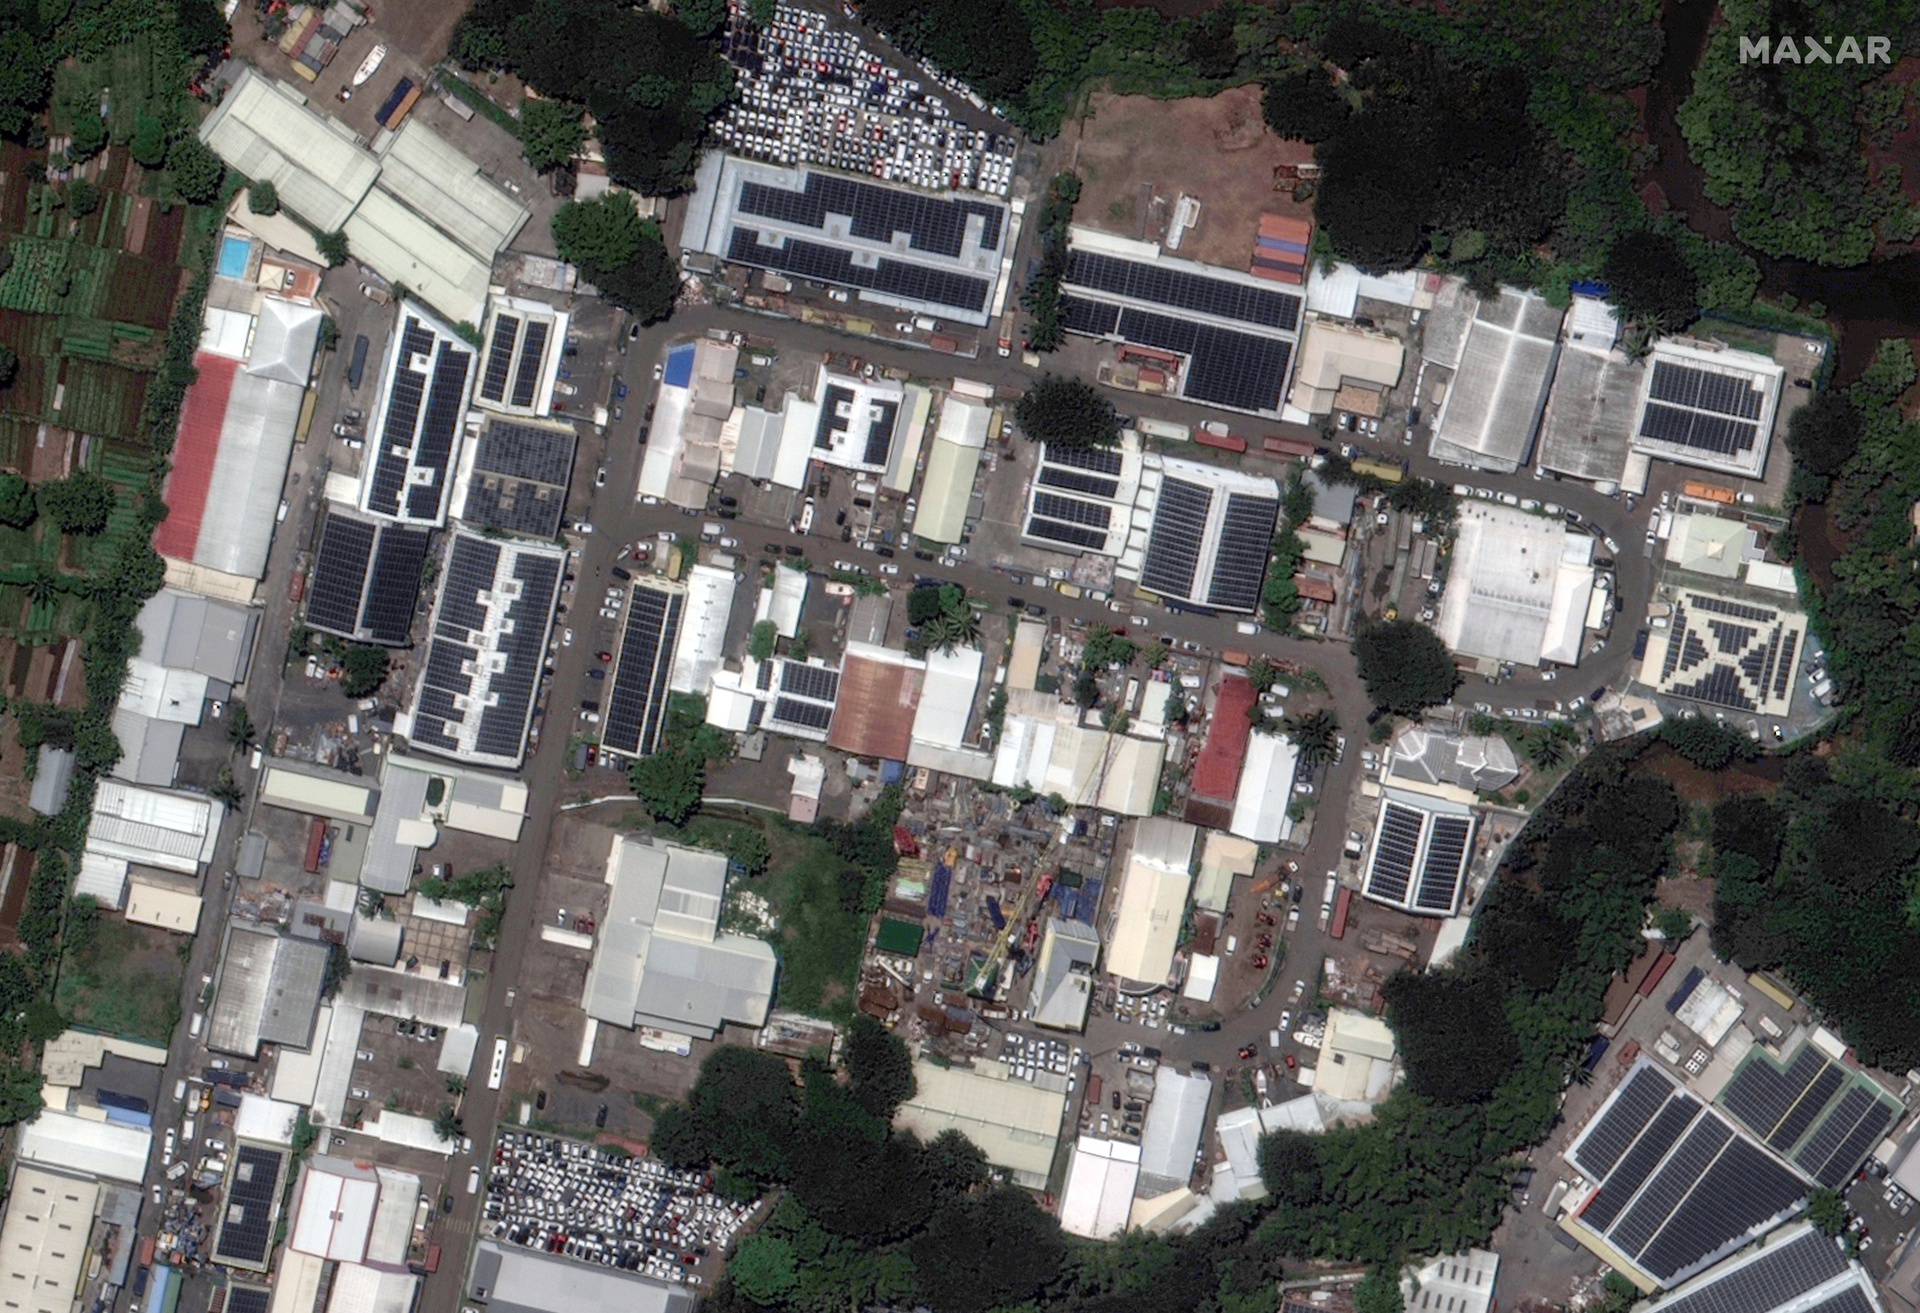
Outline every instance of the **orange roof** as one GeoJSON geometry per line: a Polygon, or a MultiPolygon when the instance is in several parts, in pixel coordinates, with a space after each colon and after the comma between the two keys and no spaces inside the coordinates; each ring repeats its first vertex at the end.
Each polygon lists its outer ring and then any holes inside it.
{"type": "Polygon", "coordinates": [[[829,730],[829,745],[856,756],[905,762],[924,677],[924,668],[850,654],[843,662],[836,710],[829,730]]]}
{"type": "Polygon", "coordinates": [[[1296,217],[1267,214],[1263,214],[1259,224],[1259,235],[1306,243],[1311,241],[1313,229],[1310,222],[1296,217]]]}

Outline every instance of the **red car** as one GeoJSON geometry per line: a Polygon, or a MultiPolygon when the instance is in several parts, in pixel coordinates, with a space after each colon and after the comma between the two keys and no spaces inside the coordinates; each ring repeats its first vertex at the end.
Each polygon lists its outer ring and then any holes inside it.
{"type": "Polygon", "coordinates": [[[596,653],[597,659],[604,664],[613,662],[613,654],[609,651],[600,651],[596,653]]]}
{"type": "Polygon", "coordinates": [[[1256,955],[1251,960],[1252,967],[1257,970],[1265,970],[1269,965],[1269,959],[1264,955],[1256,955]]]}
{"type": "Polygon", "coordinates": [[[1269,935],[1261,935],[1257,942],[1257,946],[1262,949],[1271,949],[1273,946],[1273,938],[1269,935]]]}
{"type": "Polygon", "coordinates": [[[1241,1047],[1238,1051],[1239,1060],[1246,1061],[1256,1058],[1257,1050],[1254,1045],[1250,1044],[1241,1047]]]}
{"type": "Polygon", "coordinates": [[[1287,1054],[1284,1058],[1286,1067],[1290,1071],[1297,1069],[1297,1061],[1293,1054],[1287,1054]]]}
{"type": "Polygon", "coordinates": [[[1274,926],[1276,923],[1275,917],[1263,912],[1256,915],[1258,924],[1265,926],[1274,926]]]}

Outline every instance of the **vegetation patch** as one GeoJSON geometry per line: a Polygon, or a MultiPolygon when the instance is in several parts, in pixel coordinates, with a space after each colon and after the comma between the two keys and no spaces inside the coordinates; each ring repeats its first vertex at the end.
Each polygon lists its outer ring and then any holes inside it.
{"type": "Polygon", "coordinates": [[[182,942],[165,932],[134,925],[117,916],[102,915],[97,905],[85,899],[75,901],[74,915],[70,919],[56,1002],[58,1009],[78,1026],[127,1039],[166,1047],[179,1020],[184,967],[174,944],[182,942]]]}

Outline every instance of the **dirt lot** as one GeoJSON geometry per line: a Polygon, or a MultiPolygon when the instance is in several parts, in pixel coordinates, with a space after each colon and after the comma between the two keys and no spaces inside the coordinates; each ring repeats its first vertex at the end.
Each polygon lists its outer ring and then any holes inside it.
{"type": "Polygon", "coordinates": [[[1175,204],[1183,193],[1200,202],[1200,221],[1185,235],[1178,254],[1200,262],[1232,268],[1247,267],[1261,213],[1310,215],[1310,206],[1295,205],[1289,193],[1273,190],[1273,171],[1279,165],[1312,161],[1311,146],[1278,138],[1263,126],[1259,87],[1238,87],[1206,100],[1163,101],[1141,96],[1094,95],[1090,116],[1069,127],[1072,142],[1066,156],[1083,179],[1083,193],[1074,213],[1076,222],[1129,238],[1162,241],[1175,204]]]}

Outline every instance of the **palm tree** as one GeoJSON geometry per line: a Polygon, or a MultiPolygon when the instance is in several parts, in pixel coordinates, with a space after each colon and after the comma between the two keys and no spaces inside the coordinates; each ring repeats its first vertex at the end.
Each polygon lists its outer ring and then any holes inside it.
{"type": "Polygon", "coordinates": [[[1330,760],[1335,754],[1338,729],[1338,723],[1331,713],[1323,709],[1300,716],[1288,716],[1282,722],[1282,731],[1297,746],[1302,763],[1311,766],[1330,760]]]}
{"type": "Polygon", "coordinates": [[[235,749],[243,750],[251,743],[255,732],[248,710],[243,702],[236,700],[230,704],[227,729],[229,740],[235,749]]]}
{"type": "Polygon", "coordinates": [[[1564,723],[1556,723],[1551,726],[1543,728],[1528,736],[1525,745],[1525,751],[1530,761],[1538,768],[1545,770],[1563,763],[1569,755],[1575,735],[1571,728],[1564,723]]]}
{"type": "Polygon", "coordinates": [[[36,605],[47,605],[53,601],[60,590],[59,580],[50,572],[45,570],[39,570],[25,583],[25,590],[30,601],[36,605]]]}

